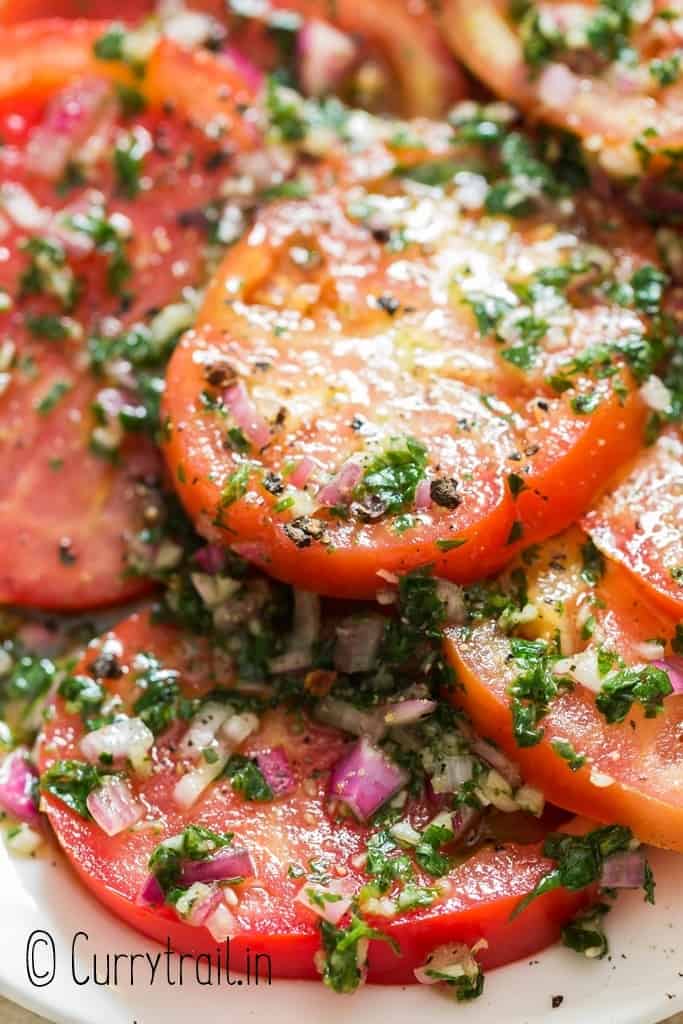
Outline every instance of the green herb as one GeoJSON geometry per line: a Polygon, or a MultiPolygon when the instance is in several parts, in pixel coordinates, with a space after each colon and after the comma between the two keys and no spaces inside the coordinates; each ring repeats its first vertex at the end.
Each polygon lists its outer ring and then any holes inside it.
{"type": "Polygon", "coordinates": [[[139,716],[156,737],[175,720],[180,690],[178,672],[171,669],[164,669],[153,655],[146,654],[141,656],[146,660],[147,664],[136,680],[138,686],[144,691],[134,704],[135,715],[139,716]]]}
{"type": "Polygon", "coordinates": [[[229,760],[225,770],[226,775],[230,778],[232,788],[243,796],[245,800],[256,802],[264,802],[271,801],[274,796],[273,792],[255,761],[241,755],[233,755],[229,760]]]}
{"type": "Polygon", "coordinates": [[[271,201],[278,198],[291,199],[304,199],[309,197],[311,193],[310,187],[306,182],[299,180],[288,180],[277,185],[271,186],[262,192],[262,198],[266,201],[271,201]]]}
{"type": "Polygon", "coordinates": [[[79,675],[75,676],[67,675],[61,682],[58,689],[58,693],[66,702],[66,708],[69,713],[78,713],[85,720],[88,716],[97,712],[100,708],[105,696],[102,688],[96,681],[89,677],[79,675]]]}
{"type": "Polygon", "coordinates": [[[596,697],[596,706],[610,724],[622,722],[630,711],[634,703],[641,704],[646,718],[653,718],[662,710],[664,698],[674,691],[668,675],[665,671],[653,665],[648,665],[641,668],[624,668],[611,675],[603,682],[600,690],[596,697]]]}
{"type": "Polygon", "coordinates": [[[571,771],[576,773],[586,762],[586,756],[582,754],[577,754],[573,746],[569,741],[561,739],[556,739],[551,742],[552,749],[566,761],[571,771]]]}
{"type": "Polygon", "coordinates": [[[467,543],[467,538],[455,538],[453,539],[440,539],[436,541],[436,546],[440,551],[445,552],[456,549],[467,543]]]}
{"type": "Polygon", "coordinates": [[[396,941],[378,930],[371,927],[356,914],[352,914],[350,922],[346,928],[338,928],[326,921],[321,921],[320,926],[324,959],[322,965],[323,983],[337,993],[350,993],[356,991],[364,977],[364,964],[359,955],[359,943],[363,940],[380,940],[389,943],[398,956],[400,949],[396,941]]]}
{"type": "Polygon", "coordinates": [[[28,265],[21,275],[19,283],[21,297],[31,294],[51,294],[59,300],[66,311],[70,311],[75,304],[78,296],[78,285],[71,269],[67,264],[65,251],[60,244],[43,238],[31,238],[22,246],[30,257],[28,265]]]}
{"type": "Polygon", "coordinates": [[[665,58],[657,58],[650,61],[649,66],[649,73],[661,87],[669,86],[678,81],[681,71],[681,61],[679,53],[675,53],[665,58]]]}
{"type": "Polygon", "coordinates": [[[451,160],[428,161],[417,165],[404,167],[398,166],[393,172],[395,176],[414,181],[427,186],[438,187],[443,186],[451,182],[457,173],[462,170],[462,164],[451,160]]]}
{"type": "Polygon", "coordinates": [[[592,585],[597,584],[605,573],[605,566],[604,557],[594,543],[591,538],[588,538],[585,543],[581,545],[580,550],[582,560],[581,577],[584,581],[592,585]]]}
{"type": "Polygon", "coordinates": [[[221,490],[220,501],[220,509],[226,508],[241,498],[246,494],[248,486],[250,473],[250,465],[245,462],[240,464],[236,470],[232,473],[221,490]]]}
{"type": "Polygon", "coordinates": [[[603,918],[610,908],[606,903],[600,903],[578,913],[562,930],[562,941],[564,945],[583,955],[593,959],[601,959],[605,957],[609,950],[607,938],[604,929],[603,918]]]}
{"type": "Polygon", "coordinates": [[[125,117],[133,117],[142,114],[146,108],[146,100],[142,93],[137,89],[126,84],[118,83],[116,87],[118,99],[122,112],[125,117]]]}
{"type": "Polygon", "coordinates": [[[379,892],[383,893],[387,891],[395,881],[411,879],[413,873],[412,866],[409,858],[404,854],[400,853],[396,843],[387,831],[382,831],[371,836],[367,844],[367,854],[365,869],[368,875],[374,879],[379,892]]]}
{"type": "Polygon", "coordinates": [[[126,33],[122,25],[114,24],[101,36],[95,41],[93,49],[96,57],[102,60],[124,60],[124,44],[126,33]]]}
{"type": "Polygon", "coordinates": [[[63,196],[67,195],[72,191],[85,185],[87,180],[83,171],[79,164],[70,159],[66,164],[61,177],[57,182],[55,188],[58,195],[63,196]]]}
{"type": "Polygon", "coordinates": [[[134,136],[130,136],[125,140],[119,141],[114,150],[114,167],[118,191],[128,199],[132,199],[139,195],[143,156],[141,148],[134,136]]]}
{"type": "Polygon", "coordinates": [[[544,641],[513,638],[510,642],[511,657],[521,670],[509,688],[514,734],[518,746],[523,747],[535,746],[542,738],[545,731],[537,725],[547,712],[552,701],[559,691],[559,680],[554,676],[547,646],[544,641]]]}
{"type": "Polygon", "coordinates": [[[69,330],[62,317],[57,316],[50,314],[44,314],[34,315],[26,314],[25,321],[27,327],[32,334],[37,337],[52,341],[63,340],[70,336],[69,330]]]}
{"type": "Polygon", "coordinates": [[[46,415],[51,412],[68,392],[72,386],[70,382],[63,380],[57,380],[52,385],[48,391],[39,399],[35,405],[36,411],[41,415],[46,415]]]}
{"type": "Polygon", "coordinates": [[[525,62],[535,72],[543,65],[552,59],[555,54],[562,48],[564,40],[562,35],[551,19],[537,10],[535,5],[531,4],[521,21],[519,30],[525,62]]]}
{"type": "Polygon", "coordinates": [[[480,334],[486,336],[492,333],[505,315],[513,308],[512,304],[501,297],[474,292],[462,300],[470,306],[474,314],[480,334]]]}
{"type": "Polygon", "coordinates": [[[40,781],[41,790],[54,796],[60,800],[85,819],[92,817],[87,807],[87,796],[102,783],[102,776],[96,767],[87,763],[74,760],[61,760],[56,762],[42,774],[40,781]]]}
{"type": "Polygon", "coordinates": [[[220,849],[230,844],[233,837],[232,833],[217,833],[199,825],[190,825],[179,835],[158,845],[153,852],[148,863],[149,870],[156,878],[163,891],[167,894],[177,886],[182,872],[182,864],[184,860],[202,861],[208,859],[220,849]]]}
{"type": "Polygon", "coordinates": [[[581,415],[588,415],[595,411],[601,403],[601,399],[600,394],[596,391],[586,393],[582,393],[577,395],[571,399],[570,404],[573,411],[581,415]]]}
{"type": "Polygon", "coordinates": [[[123,285],[132,273],[132,268],[126,254],[125,239],[114,223],[107,217],[103,207],[94,204],[87,212],[75,214],[68,219],[69,226],[75,231],[82,233],[91,239],[96,248],[108,256],[107,282],[110,293],[118,295],[122,292],[123,285]]]}
{"type": "Polygon", "coordinates": [[[433,877],[441,877],[449,872],[451,865],[450,859],[440,852],[440,848],[453,840],[454,836],[453,830],[443,825],[432,823],[424,830],[420,841],[415,848],[415,858],[420,867],[433,877]]]}
{"type": "Polygon", "coordinates": [[[625,826],[613,825],[596,829],[584,835],[577,836],[564,833],[550,833],[543,843],[543,854],[557,864],[539,881],[533,890],[518,903],[511,917],[516,917],[538,896],[561,887],[575,892],[583,889],[599,880],[605,860],[614,853],[625,851],[630,848],[633,837],[631,830],[625,826]]]}
{"type": "Polygon", "coordinates": [[[9,676],[3,684],[4,693],[11,699],[32,703],[47,692],[55,679],[56,667],[50,659],[25,655],[14,665],[9,676]]]}
{"type": "Polygon", "coordinates": [[[398,514],[414,501],[417,485],[424,476],[427,460],[427,450],[422,443],[411,437],[391,437],[384,451],[377,455],[367,466],[360,482],[355,491],[355,497],[363,499],[371,499],[382,513],[398,514]]]}

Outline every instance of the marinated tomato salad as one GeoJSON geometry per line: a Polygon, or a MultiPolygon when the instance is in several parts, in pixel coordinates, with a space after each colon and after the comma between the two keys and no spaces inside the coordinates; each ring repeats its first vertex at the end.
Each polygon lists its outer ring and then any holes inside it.
{"type": "Polygon", "coordinates": [[[443,3],[437,11],[393,0],[364,5],[319,0],[127,3],[10,0],[0,15],[0,799],[6,845],[16,856],[39,856],[53,835],[82,883],[125,924],[179,952],[214,957],[227,939],[235,969],[266,952],[273,978],[319,979],[337,994],[371,983],[441,985],[458,1002],[479,996],[487,971],[561,942],[589,960],[608,955],[606,916],[622,888],[656,901],[646,845],[683,852],[683,286],[680,67],[683,9],[676,3],[443,3]]]}

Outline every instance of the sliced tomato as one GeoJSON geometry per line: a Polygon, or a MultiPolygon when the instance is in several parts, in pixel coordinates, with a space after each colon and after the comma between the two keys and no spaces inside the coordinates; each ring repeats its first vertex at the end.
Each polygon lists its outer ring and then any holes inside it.
{"type": "Polygon", "coordinates": [[[654,599],[660,601],[676,618],[683,618],[683,447],[680,430],[671,429],[664,434],[627,469],[594,509],[583,518],[583,525],[599,548],[608,556],[617,560],[633,573],[654,599]]]}
{"type": "MultiPolygon", "coordinates": [[[[640,448],[646,408],[627,372],[596,381],[580,373],[572,378],[572,391],[556,394],[547,380],[609,329],[618,337],[633,325],[633,314],[605,303],[604,292],[585,308],[570,309],[571,328],[539,349],[524,371],[513,365],[491,333],[481,336],[462,292],[476,264],[485,290],[500,294],[523,246],[531,264],[544,265],[556,239],[553,261],[566,259],[564,236],[543,220],[514,221],[470,215],[444,193],[384,195],[381,181],[361,192],[357,186],[305,202],[276,204],[263,212],[249,237],[230,251],[207,293],[197,331],[186,336],[169,364],[165,402],[168,428],[164,444],[180,496],[201,532],[229,544],[279,578],[331,595],[368,597],[377,591],[382,571],[401,572],[432,562],[439,574],[459,581],[475,579],[503,565],[519,546],[566,528],[590,503],[610,473],[640,448]],[[415,438],[427,451],[426,483],[388,516],[344,491],[344,484],[397,436],[415,438]],[[348,219],[348,205],[383,204],[397,202],[407,225],[405,246],[397,254],[376,240],[368,226],[348,219]],[[447,494],[435,480],[456,481],[457,493],[447,494]],[[240,446],[229,439],[237,426],[246,431],[240,446]],[[420,224],[439,225],[422,241],[420,224]],[[583,412],[578,394],[591,391],[583,412]]],[[[629,251],[625,224],[616,232],[626,272],[651,252],[651,238],[629,251]]]]}
{"type": "MultiPolygon", "coordinates": [[[[148,587],[145,581],[126,572],[126,546],[142,525],[149,485],[162,481],[162,463],[154,446],[138,434],[121,445],[114,459],[91,449],[97,421],[92,408],[98,394],[112,385],[106,376],[90,371],[87,344],[90,337],[108,337],[151,319],[158,310],[181,298],[184,287],[201,285],[206,277],[201,211],[218,196],[224,150],[202,131],[210,116],[228,118],[240,93],[230,70],[215,59],[181,50],[165,40],[153,54],[145,77],[137,83],[150,108],[133,116],[125,116],[108,81],[117,65],[94,59],[93,44],[106,28],[101,23],[53,22],[24,25],[0,33],[0,104],[10,131],[0,160],[4,258],[0,267],[0,287],[3,297],[3,390],[0,400],[0,449],[6,470],[0,484],[0,601],[68,609],[116,603],[148,587]],[[68,218],[102,210],[118,219],[122,235],[100,245],[85,233],[69,230],[68,218]],[[119,138],[141,140],[143,155],[127,196],[113,152],[119,138]],[[69,119],[78,103],[85,107],[83,136],[74,134],[72,150],[62,150],[69,119]],[[76,165],[87,143],[94,155],[66,187],[63,171],[76,165]],[[31,246],[57,245],[56,256],[36,254],[31,246]],[[118,257],[123,257],[120,281],[112,283],[118,257]],[[43,159],[35,149],[42,138],[43,159]]],[[[120,398],[137,404],[128,364],[123,360],[120,398]]]]}
{"type": "MultiPolygon", "coordinates": [[[[621,26],[605,27],[604,15],[591,0],[575,3],[553,0],[532,5],[516,23],[507,4],[492,0],[472,4],[467,0],[449,0],[442,6],[441,23],[444,34],[454,52],[489,88],[537,119],[579,136],[586,144],[588,158],[597,159],[602,170],[625,181],[641,173],[651,174],[669,166],[683,136],[680,81],[676,75],[666,74],[667,61],[674,66],[679,43],[677,28],[661,19],[659,5],[653,5],[645,18],[632,19],[627,14],[621,26]],[[619,59],[621,37],[627,39],[630,57],[628,68],[619,59]],[[605,34],[599,42],[600,20],[605,34]]],[[[669,210],[678,210],[675,187],[669,191],[669,210]]],[[[666,198],[658,198],[658,212],[666,213],[666,198]]]]}
{"type": "MultiPolygon", "coordinates": [[[[274,977],[315,978],[314,956],[321,943],[315,915],[295,899],[303,883],[299,871],[314,861],[359,886],[367,880],[359,861],[372,830],[349,819],[331,817],[325,796],[330,767],[346,747],[344,733],[314,723],[298,710],[275,709],[262,716],[260,726],[239,750],[248,756],[277,747],[284,748],[296,785],[290,794],[265,803],[247,802],[221,777],[207,789],[191,810],[182,811],[172,798],[178,780],[177,745],[182,734],[177,725],[159,737],[153,749],[153,768],[149,777],[130,782],[137,797],[143,801],[154,827],[132,829],[109,839],[93,821],[83,819],[53,796],[46,797],[48,816],[60,842],[76,871],[95,896],[132,927],[180,951],[215,956],[216,944],[204,927],[189,926],[169,906],[157,910],[139,904],[138,897],[148,872],[147,861],[158,843],[193,823],[221,832],[234,832],[234,844],[248,848],[255,865],[255,876],[234,887],[239,901],[233,911],[238,927],[230,942],[231,967],[243,971],[248,950],[270,954],[274,977]]],[[[367,918],[401,944],[401,957],[380,941],[370,943],[369,980],[384,983],[414,983],[413,971],[434,948],[447,943],[489,941],[481,956],[483,967],[493,967],[535,952],[556,938],[561,923],[586,900],[587,894],[557,890],[536,899],[519,919],[509,920],[518,899],[530,890],[551,865],[539,853],[539,845],[505,842],[480,849],[449,873],[446,895],[430,907],[401,913],[392,918],[367,918]]],[[[194,697],[227,682],[224,655],[215,663],[205,642],[169,627],[153,625],[145,612],[133,616],[92,646],[75,671],[92,675],[94,659],[104,650],[116,659],[116,679],[99,681],[122,699],[122,709],[139,694],[135,665],[140,653],[156,657],[163,668],[178,670],[184,695],[194,697]]],[[[84,725],[60,701],[40,740],[40,763],[43,770],[59,758],[83,759],[79,747],[84,725]]],[[[425,820],[425,808],[417,801],[408,812],[416,824],[425,820]]]]}
{"type": "MultiPolygon", "coordinates": [[[[534,746],[518,747],[512,726],[510,687],[518,673],[511,658],[510,640],[491,619],[473,625],[447,630],[446,653],[456,672],[459,685],[453,690],[453,699],[469,713],[476,728],[519,762],[526,779],[543,790],[548,800],[574,812],[589,815],[599,821],[629,825],[642,841],[674,850],[683,850],[683,752],[680,739],[683,720],[683,698],[676,693],[664,698],[663,711],[650,719],[636,702],[621,723],[610,724],[596,706],[594,689],[601,686],[598,678],[593,689],[580,684],[556,697],[540,723],[544,737],[534,746]],[[568,743],[585,762],[574,771],[553,745],[568,743]]],[[[526,637],[540,636],[552,642],[559,634],[565,651],[609,652],[620,656],[626,666],[643,666],[659,643],[668,644],[675,635],[675,621],[646,603],[642,589],[616,564],[608,564],[600,582],[593,588],[582,579],[580,547],[586,540],[576,531],[545,543],[529,576],[529,599],[540,611],[524,630],[526,637]],[[591,641],[587,644],[585,624],[590,620],[591,641]]]]}

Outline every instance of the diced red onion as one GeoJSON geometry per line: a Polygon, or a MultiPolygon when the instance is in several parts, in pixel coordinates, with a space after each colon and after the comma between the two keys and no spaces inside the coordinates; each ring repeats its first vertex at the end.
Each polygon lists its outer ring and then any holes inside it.
{"type": "Polygon", "coordinates": [[[468,806],[462,806],[452,814],[452,828],[454,835],[453,843],[462,839],[470,833],[482,815],[480,811],[468,806]]]}
{"type": "Polygon", "coordinates": [[[330,797],[345,804],[359,821],[366,821],[404,786],[408,779],[407,773],[384,753],[363,737],[347,752],[342,756],[332,769],[328,792],[330,797]]]}
{"type": "Polygon", "coordinates": [[[86,78],[71,84],[62,89],[51,99],[42,122],[33,132],[26,149],[26,163],[29,170],[46,178],[55,179],[62,174],[68,161],[78,147],[96,130],[100,118],[104,115],[112,95],[110,85],[100,78],[86,78]]]}
{"type": "Polygon", "coordinates": [[[310,96],[318,96],[331,92],[356,61],[358,49],[353,39],[329,23],[313,18],[306,22],[298,34],[299,79],[304,93],[310,96]]]}
{"type": "Polygon", "coordinates": [[[518,767],[511,761],[497,748],[487,741],[475,736],[470,741],[471,752],[486,762],[500,774],[514,789],[521,785],[522,780],[518,767]]]}
{"type": "Polygon", "coordinates": [[[181,885],[190,885],[197,882],[206,883],[254,876],[254,866],[249,852],[244,849],[228,847],[221,850],[208,860],[198,861],[185,861],[183,865],[180,880],[181,885]]]}
{"type": "Polygon", "coordinates": [[[212,889],[202,898],[197,899],[193,904],[191,909],[186,918],[187,923],[193,926],[198,927],[206,924],[207,920],[220,904],[223,904],[223,893],[221,889],[217,887],[212,889]]]}
{"type": "Polygon", "coordinates": [[[146,878],[137,900],[138,904],[153,906],[157,906],[164,903],[164,893],[155,875],[151,874],[146,878]]]}
{"type": "Polygon", "coordinates": [[[438,578],[436,582],[436,593],[438,597],[444,604],[445,623],[448,625],[462,625],[466,620],[467,615],[464,597],[462,588],[451,581],[438,578]]]}
{"type": "Polygon", "coordinates": [[[353,616],[343,620],[336,628],[336,642],[334,650],[334,663],[337,670],[347,673],[363,672],[371,670],[375,665],[386,626],[386,619],[378,615],[367,615],[362,617],[353,616]]]}
{"type": "Polygon", "coordinates": [[[294,608],[293,627],[287,652],[269,660],[270,671],[274,673],[296,671],[307,667],[311,664],[314,646],[318,639],[320,628],[320,597],[310,592],[297,589],[294,592],[294,608]]]}
{"type": "Polygon", "coordinates": [[[617,852],[606,859],[603,865],[600,884],[606,888],[639,888],[644,884],[645,876],[645,853],[641,850],[617,852]]]}
{"type": "Polygon", "coordinates": [[[267,553],[263,544],[256,541],[245,541],[232,544],[231,549],[239,556],[250,562],[257,564],[262,564],[267,562],[267,553]]]}
{"type": "Polygon", "coordinates": [[[316,497],[316,502],[319,507],[332,507],[340,504],[349,499],[353,491],[362,477],[362,467],[358,462],[348,461],[331,480],[320,489],[316,497]]]}
{"type": "Polygon", "coordinates": [[[391,727],[411,724],[433,713],[438,706],[436,701],[425,699],[411,699],[385,705],[384,716],[386,724],[391,727]]]}
{"type": "Polygon", "coordinates": [[[553,665],[553,672],[560,676],[567,676],[596,693],[601,689],[602,681],[598,663],[598,651],[593,647],[588,647],[583,651],[559,660],[553,665]]]}
{"type": "Polygon", "coordinates": [[[111,776],[105,780],[103,784],[89,794],[86,801],[87,807],[95,822],[108,836],[112,837],[131,827],[144,815],[144,809],[140,803],[136,801],[124,779],[117,776],[111,776]]]}
{"type": "Polygon", "coordinates": [[[323,723],[358,736],[365,736],[374,741],[378,740],[386,733],[385,710],[383,706],[363,710],[356,707],[349,702],[328,696],[320,700],[315,710],[315,717],[323,723]]]}
{"type": "Polygon", "coordinates": [[[429,480],[423,479],[418,484],[415,493],[415,508],[419,511],[424,511],[432,505],[431,490],[431,484],[429,480]]]}
{"type": "Polygon", "coordinates": [[[240,381],[223,392],[223,399],[226,406],[230,411],[237,425],[243,432],[246,438],[258,449],[263,449],[270,440],[270,429],[266,421],[258,411],[243,382],[240,381]]]}
{"type": "Polygon", "coordinates": [[[414,969],[415,978],[420,984],[431,985],[437,984],[444,980],[444,975],[452,977],[453,981],[463,977],[474,978],[479,972],[479,967],[473,954],[480,948],[486,948],[488,944],[482,940],[471,949],[464,943],[454,943],[439,947],[432,952],[423,966],[414,969]]]}
{"type": "Polygon", "coordinates": [[[304,456],[290,475],[289,482],[292,486],[299,488],[304,488],[312,473],[315,468],[315,463],[309,456],[304,456]]]}
{"type": "Polygon", "coordinates": [[[279,746],[267,751],[258,752],[255,756],[258,767],[276,797],[284,796],[292,792],[296,787],[296,782],[286,752],[283,747],[279,746]]]}
{"type": "Polygon", "coordinates": [[[653,661],[651,664],[665,672],[668,676],[673,692],[677,694],[683,693],[683,657],[672,656],[667,658],[653,661]]]}
{"type": "Polygon", "coordinates": [[[196,802],[207,787],[221,774],[228,760],[228,754],[220,746],[214,749],[218,757],[212,763],[204,762],[183,775],[175,785],[173,791],[173,799],[178,806],[186,810],[196,802]]]}
{"type": "Polygon", "coordinates": [[[28,760],[28,751],[24,748],[18,748],[7,756],[0,767],[0,806],[4,811],[20,821],[30,825],[36,825],[40,820],[34,792],[37,773],[28,760]]]}
{"type": "Polygon", "coordinates": [[[226,556],[225,550],[220,546],[216,544],[209,543],[195,552],[194,556],[194,560],[203,572],[209,575],[214,575],[222,571],[225,566],[226,556]]]}
{"type": "Polygon", "coordinates": [[[204,750],[212,744],[219,729],[233,711],[230,706],[213,701],[207,701],[193,717],[179,747],[181,756],[185,757],[198,758],[204,750]]]}
{"type": "Polygon", "coordinates": [[[553,62],[542,71],[537,84],[538,93],[541,103],[548,108],[555,109],[565,108],[571,104],[580,86],[579,80],[566,66],[553,62]]]}
{"type": "Polygon", "coordinates": [[[80,742],[80,750],[86,760],[94,764],[100,763],[103,755],[114,764],[120,764],[128,758],[136,771],[142,770],[145,766],[147,755],[154,742],[154,735],[140,718],[123,718],[86,734],[80,742]]]}
{"type": "Polygon", "coordinates": [[[221,55],[231,63],[242,79],[246,87],[255,94],[259,91],[263,82],[264,76],[262,71],[236,47],[226,46],[221,49],[221,55]]]}
{"type": "Polygon", "coordinates": [[[221,943],[225,941],[235,933],[237,927],[237,923],[233,915],[223,901],[216,908],[203,924],[217,943],[221,943]]]}
{"type": "Polygon", "coordinates": [[[454,793],[458,791],[462,785],[471,779],[473,775],[473,760],[471,756],[463,754],[445,756],[442,761],[442,769],[432,776],[431,781],[432,790],[435,794],[454,793]]]}
{"type": "Polygon", "coordinates": [[[358,885],[353,879],[349,878],[333,879],[325,885],[317,883],[305,883],[297,894],[296,900],[315,914],[331,924],[336,926],[350,907],[358,885]],[[330,894],[332,899],[326,898],[330,894]]]}

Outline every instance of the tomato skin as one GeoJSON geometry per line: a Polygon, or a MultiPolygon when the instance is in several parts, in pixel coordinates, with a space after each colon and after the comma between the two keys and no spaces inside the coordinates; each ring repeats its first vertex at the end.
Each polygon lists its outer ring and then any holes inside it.
{"type": "MultiPolygon", "coordinates": [[[[545,735],[535,747],[518,747],[514,737],[507,688],[515,674],[509,663],[507,642],[491,622],[477,626],[448,629],[444,650],[462,685],[453,691],[453,701],[466,710],[478,732],[492,740],[518,762],[526,780],[542,789],[548,800],[568,810],[608,824],[616,822],[630,826],[641,841],[672,850],[683,851],[683,793],[681,782],[680,726],[683,721],[683,697],[674,694],[665,698],[664,711],[654,719],[645,719],[640,709],[634,707],[621,724],[608,724],[596,708],[593,693],[580,685],[556,698],[541,723],[545,735]],[[553,740],[569,740],[576,752],[586,754],[589,762],[574,772],[551,746],[553,740]],[[592,781],[592,769],[599,773],[592,781]]],[[[596,592],[605,607],[595,612],[608,649],[618,651],[627,663],[639,662],[638,646],[654,637],[670,638],[674,632],[674,621],[644,603],[641,591],[618,566],[609,566],[596,592]]]]}
{"type": "MultiPolygon", "coordinates": [[[[220,779],[185,813],[173,802],[172,791],[178,777],[172,750],[178,738],[156,742],[151,776],[130,782],[146,803],[157,828],[128,831],[109,839],[93,822],[80,817],[52,796],[44,795],[48,817],[60,843],[82,881],[100,901],[131,926],[179,952],[216,956],[216,943],[204,928],[195,928],[179,920],[170,908],[152,909],[138,904],[137,898],[147,873],[147,860],[157,844],[192,822],[223,832],[230,831],[251,851],[258,875],[235,888],[240,901],[235,911],[240,930],[230,942],[231,969],[244,969],[248,949],[253,969],[255,952],[269,953],[274,977],[315,978],[314,955],[321,943],[316,917],[294,900],[303,881],[291,877],[288,866],[319,858],[344,867],[345,873],[359,882],[365,878],[356,858],[364,848],[369,830],[347,818],[330,819],[325,810],[327,772],[348,742],[338,731],[319,726],[301,728],[302,719],[294,714],[291,729],[286,714],[273,710],[262,717],[260,729],[249,739],[244,752],[284,743],[296,776],[307,781],[289,796],[263,804],[247,804],[220,779]]],[[[592,889],[574,894],[559,889],[535,900],[520,918],[509,920],[514,907],[552,865],[541,856],[539,842],[520,845],[508,842],[479,850],[449,875],[450,891],[440,905],[400,914],[391,920],[377,917],[369,921],[398,940],[404,954],[399,958],[382,942],[371,943],[369,980],[389,984],[413,983],[413,972],[436,946],[455,941],[474,943],[484,937],[490,946],[481,956],[484,967],[493,967],[533,953],[558,937],[562,923],[594,896],[592,889]]],[[[216,679],[226,682],[224,663],[214,658],[204,641],[170,627],[153,624],[146,613],[136,613],[107,635],[108,651],[116,651],[122,674],[106,686],[126,703],[136,694],[130,666],[136,651],[155,654],[163,666],[179,668],[184,695],[198,696],[212,689],[216,679]]],[[[83,724],[57,697],[54,716],[46,723],[39,745],[39,764],[42,771],[57,759],[78,757],[83,724]]],[[[100,645],[95,642],[74,671],[87,674],[100,645]]]]}
{"type": "Polygon", "coordinates": [[[605,555],[616,560],[632,573],[649,597],[661,604],[665,611],[679,619],[683,619],[683,581],[676,580],[675,569],[683,564],[683,447],[681,431],[672,427],[623,471],[599,503],[584,516],[581,524],[605,555]]]}

